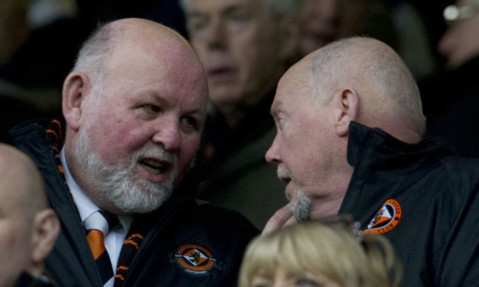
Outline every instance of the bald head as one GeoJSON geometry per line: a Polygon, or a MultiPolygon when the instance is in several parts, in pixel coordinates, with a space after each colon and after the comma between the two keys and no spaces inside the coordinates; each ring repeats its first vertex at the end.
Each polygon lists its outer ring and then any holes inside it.
{"type": "Polygon", "coordinates": [[[83,45],[80,51],[75,65],[72,71],[82,72],[88,74],[92,85],[100,89],[104,84],[111,62],[120,62],[128,64],[128,61],[140,61],[135,58],[145,55],[157,54],[166,60],[188,62],[190,69],[193,68],[203,69],[196,55],[186,40],[179,34],[173,30],[156,22],[144,19],[134,18],[127,18],[111,22],[98,28],[92,35],[83,45]]]}
{"type": "Polygon", "coordinates": [[[50,252],[56,240],[59,230],[59,221],[54,211],[48,207],[42,177],[33,162],[28,156],[11,146],[0,144],[0,236],[2,240],[0,247],[0,257],[9,259],[0,261],[0,286],[12,286],[21,272],[26,272],[35,278],[45,273],[43,262],[50,252]]]}
{"type": "Polygon", "coordinates": [[[375,39],[360,37],[354,37],[335,42],[316,51],[304,58],[299,68],[307,69],[313,96],[320,105],[327,103],[335,94],[347,89],[352,89],[358,94],[359,102],[359,112],[356,121],[371,127],[378,127],[406,142],[417,142],[424,133],[425,123],[419,92],[414,79],[402,60],[389,46],[375,39]]]}
{"type": "Polygon", "coordinates": [[[9,208],[14,207],[28,216],[32,216],[36,213],[47,208],[46,198],[43,180],[38,170],[29,157],[15,148],[4,144],[0,144],[0,173],[1,177],[0,184],[0,202],[9,203],[9,208]]]}

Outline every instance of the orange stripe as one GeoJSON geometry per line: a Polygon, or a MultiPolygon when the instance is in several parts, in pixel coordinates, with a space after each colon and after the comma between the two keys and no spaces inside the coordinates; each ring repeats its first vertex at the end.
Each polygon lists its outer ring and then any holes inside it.
{"type": "Polygon", "coordinates": [[[124,277],[121,275],[117,274],[116,276],[115,274],[115,278],[120,280],[123,281],[124,281],[124,277]]]}
{"type": "Polygon", "coordinates": [[[129,244],[133,245],[137,250],[138,248],[138,243],[132,240],[127,239],[127,240],[124,241],[124,242],[125,245],[129,244]]]}
{"type": "Polygon", "coordinates": [[[143,239],[143,236],[141,234],[137,233],[136,234],[132,234],[129,238],[129,239],[138,238],[143,239]]]}
{"type": "Polygon", "coordinates": [[[60,165],[58,165],[57,168],[59,172],[64,173],[64,170],[62,166],[60,165]]]}
{"type": "Polygon", "coordinates": [[[89,243],[93,256],[95,260],[106,251],[103,241],[104,240],[104,236],[102,232],[98,230],[90,230],[88,234],[87,235],[87,239],[89,243]]]}
{"type": "Polygon", "coordinates": [[[120,271],[127,271],[128,269],[128,267],[121,265],[117,267],[117,272],[120,271]]]}
{"type": "Polygon", "coordinates": [[[57,135],[56,131],[52,130],[53,129],[49,129],[47,130],[46,131],[46,132],[54,135],[56,139],[58,139],[58,135],[57,135]]]}

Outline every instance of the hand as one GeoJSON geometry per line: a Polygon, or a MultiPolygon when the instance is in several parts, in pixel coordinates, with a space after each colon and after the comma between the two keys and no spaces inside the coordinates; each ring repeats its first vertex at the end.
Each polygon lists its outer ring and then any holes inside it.
{"type": "Polygon", "coordinates": [[[271,232],[282,228],[288,225],[294,224],[297,223],[297,222],[291,210],[291,206],[288,202],[288,204],[281,208],[277,211],[275,213],[268,221],[265,226],[262,232],[262,235],[264,235],[271,232]]]}

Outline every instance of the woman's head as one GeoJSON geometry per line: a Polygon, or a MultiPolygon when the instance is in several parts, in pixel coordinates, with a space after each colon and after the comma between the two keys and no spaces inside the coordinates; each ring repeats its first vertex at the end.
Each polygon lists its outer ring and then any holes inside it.
{"type": "Polygon", "coordinates": [[[375,286],[395,286],[393,281],[400,268],[397,263],[391,246],[386,239],[377,235],[365,235],[358,239],[354,236],[350,227],[343,224],[324,224],[316,222],[307,222],[286,227],[282,229],[255,239],[248,247],[241,269],[239,287],[258,286],[271,286],[278,275],[290,283],[283,286],[340,286],[344,287],[375,286]]]}

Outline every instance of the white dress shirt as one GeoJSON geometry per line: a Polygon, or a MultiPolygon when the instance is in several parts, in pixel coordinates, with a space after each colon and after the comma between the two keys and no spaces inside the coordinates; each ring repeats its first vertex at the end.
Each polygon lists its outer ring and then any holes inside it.
{"type": "MultiPolygon", "coordinates": [[[[126,236],[132,222],[133,218],[129,216],[118,216],[120,224],[117,225],[106,234],[104,241],[107,252],[108,252],[114,273],[116,273],[116,268],[121,249],[126,236]]],[[[69,187],[75,203],[79,212],[82,222],[89,216],[96,211],[101,209],[96,204],[92,202],[88,196],[81,189],[71,175],[66,161],[64,149],[62,147],[61,154],[61,162],[63,166],[65,178],[69,187]]],[[[109,280],[104,286],[113,286],[113,280],[109,280]]]]}

